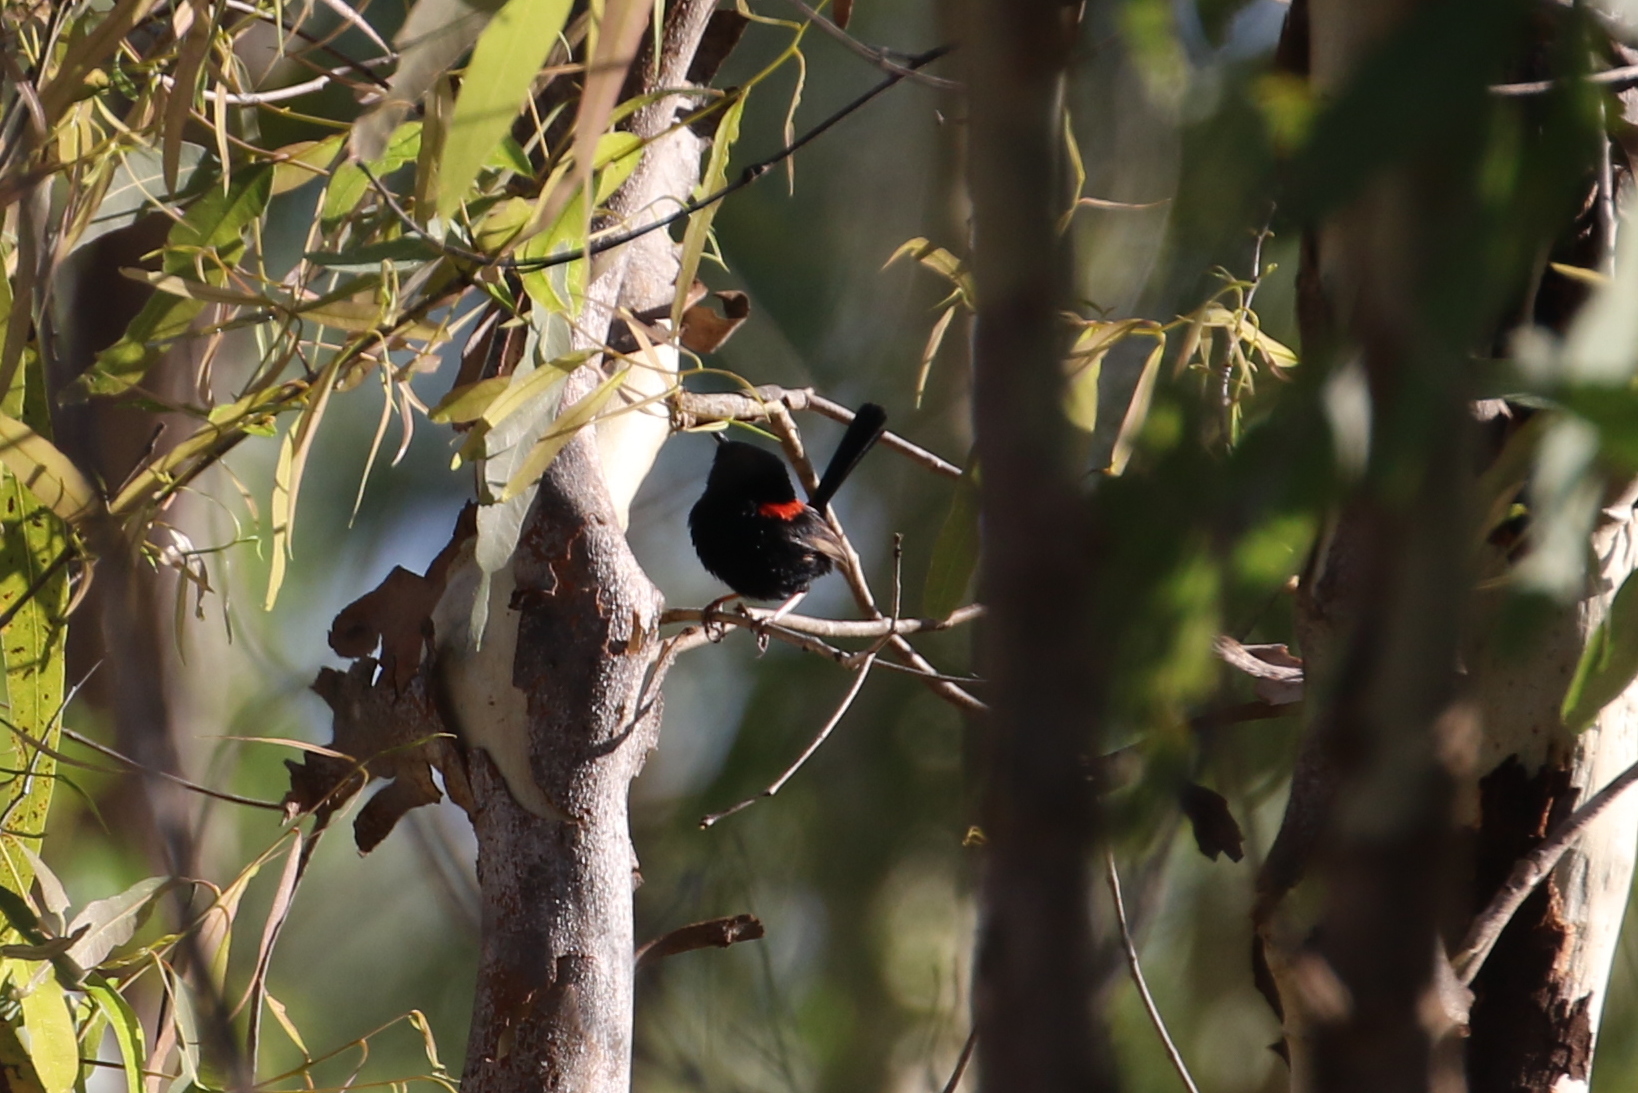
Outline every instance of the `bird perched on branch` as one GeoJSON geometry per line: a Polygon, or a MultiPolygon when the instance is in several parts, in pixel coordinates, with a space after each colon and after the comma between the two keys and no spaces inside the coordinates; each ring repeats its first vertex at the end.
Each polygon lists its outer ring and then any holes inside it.
{"type": "Polygon", "coordinates": [[[782,611],[845,557],[844,545],[825,517],[828,502],[885,430],[886,413],[879,405],[863,404],[839,444],[809,501],[799,501],[783,461],[775,454],[750,443],[726,441],[719,444],[705,491],[688,516],[694,549],[705,568],[745,598],[789,601],[782,611]]]}

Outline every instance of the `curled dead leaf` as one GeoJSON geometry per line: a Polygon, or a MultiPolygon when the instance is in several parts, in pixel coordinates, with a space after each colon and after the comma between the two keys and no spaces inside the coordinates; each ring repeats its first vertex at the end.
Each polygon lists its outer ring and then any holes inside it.
{"type": "Polygon", "coordinates": [[[745,293],[731,290],[712,293],[722,304],[722,315],[718,314],[708,303],[703,302],[692,305],[685,310],[681,324],[680,341],[684,348],[696,353],[703,354],[714,352],[729,339],[750,315],[750,301],[745,293]]]}

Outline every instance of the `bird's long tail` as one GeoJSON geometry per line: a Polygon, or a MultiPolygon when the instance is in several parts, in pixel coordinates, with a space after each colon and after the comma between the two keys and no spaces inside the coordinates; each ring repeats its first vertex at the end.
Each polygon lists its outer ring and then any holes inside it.
{"type": "Polygon", "coordinates": [[[848,476],[885,430],[886,413],[879,405],[868,403],[862,405],[848,427],[810,500],[810,504],[817,509],[824,510],[848,476]]]}

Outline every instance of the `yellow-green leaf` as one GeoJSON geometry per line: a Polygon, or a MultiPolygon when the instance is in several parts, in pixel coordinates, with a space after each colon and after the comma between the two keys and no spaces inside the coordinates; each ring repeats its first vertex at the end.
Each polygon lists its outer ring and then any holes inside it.
{"type": "Polygon", "coordinates": [[[562,31],[571,7],[571,0],[508,0],[479,36],[468,65],[447,134],[439,170],[439,214],[448,218],[466,196],[466,191],[507,132],[529,92],[532,83],[562,31]]]}
{"type": "Polygon", "coordinates": [[[77,1034],[64,990],[55,977],[48,974],[21,1000],[24,1027],[28,1035],[28,1052],[45,1093],[70,1093],[78,1079],[80,1066],[77,1034]]]}
{"type": "Polygon", "coordinates": [[[0,462],[36,497],[61,519],[73,523],[95,512],[101,500],[75,465],[53,444],[21,421],[0,412],[0,462]]]}
{"type": "Polygon", "coordinates": [[[579,430],[588,424],[621,387],[630,368],[626,366],[621,368],[586,396],[561,413],[553,425],[536,443],[506,486],[498,501],[505,502],[525,490],[545,472],[557,455],[579,430]]]}
{"type": "Polygon", "coordinates": [[[143,1030],[135,1012],[127,1001],[107,983],[93,980],[86,985],[87,994],[106,1018],[114,1033],[120,1051],[127,1093],[141,1093],[143,1086],[143,1069],[145,1058],[143,1030]]]}
{"type": "Polygon", "coordinates": [[[1613,598],[1607,615],[1589,637],[1561,705],[1563,723],[1573,731],[1581,731],[1593,724],[1605,706],[1621,695],[1638,675],[1638,577],[1629,574],[1613,598]]]}
{"type": "Polygon", "coordinates": [[[482,417],[487,408],[505,391],[511,382],[509,376],[496,376],[452,389],[428,414],[429,421],[442,424],[470,422],[482,417]]]}
{"type": "MultiPolygon", "coordinates": [[[[672,331],[679,329],[689,290],[693,284],[719,202],[693,213],[685,230],[682,248],[681,263],[676,281],[677,289],[670,318],[672,331]]],[[[732,147],[737,140],[746,99],[741,93],[725,108],[708,156],[707,165],[696,192],[702,196],[714,193],[724,185],[732,147]]]]}
{"type": "Polygon", "coordinates": [[[1165,345],[1164,341],[1158,341],[1144,365],[1114,444],[1107,473],[1116,476],[1123,473],[1139,434],[1147,418],[1165,345]]]}

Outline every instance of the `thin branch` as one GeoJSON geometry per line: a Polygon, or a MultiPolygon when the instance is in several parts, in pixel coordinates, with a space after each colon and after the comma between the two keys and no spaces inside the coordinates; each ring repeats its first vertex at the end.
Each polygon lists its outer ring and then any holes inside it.
{"type": "Polygon", "coordinates": [[[669,932],[641,946],[635,954],[636,967],[639,971],[671,956],[708,947],[726,948],[736,943],[761,939],[766,935],[764,925],[753,915],[742,914],[690,924],[669,932]]]}
{"type": "MultiPolygon", "coordinates": [[[[984,615],[983,605],[974,604],[960,608],[943,620],[910,618],[893,619],[837,620],[790,614],[765,628],[770,632],[782,629],[819,637],[835,639],[874,639],[892,635],[949,630],[980,618],[984,615]]],[[[741,607],[741,613],[731,614],[695,608],[674,608],[663,611],[659,625],[678,623],[721,623],[754,628],[774,613],[764,608],[741,607]]]]}
{"type": "MultiPolygon", "coordinates": [[[[889,74],[886,78],[769,157],[745,167],[736,180],[705,196],[682,203],[675,212],[632,229],[601,236],[581,247],[536,259],[496,258],[451,245],[427,234],[386,195],[385,188],[365,169],[372,184],[404,227],[449,257],[489,267],[519,272],[531,272],[567,264],[617,248],[682,220],[753,184],[774,168],[881,94],[903,80],[904,76],[889,74]]],[[[907,59],[906,67],[911,70],[918,69],[948,54],[954,46],[942,46],[907,59]]]]}
{"type": "MultiPolygon", "coordinates": [[[[204,786],[177,775],[147,767],[105,745],[101,744],[67,728],[59,730],[62,737],[98,752],[126,766],[129,771],[159,778],[205,796],[226,802],[282,813],[284,809],[279,803],[242,796],[204,786]]],[[[8,722],[5,727],[31,747],[49,756],[58,762],[77,768],[91,770],[101,773],[117,773],[73,759],[35,739],[29,734],[8,722]]]]}
{"type": "Polygon", "coordinates": [[[955,1067],[943,1088],[942,1093],[955,1093],[970,1061],[978,1040],[978,1028],[974,1025],[965,1041],[955,1067]]]}
{"type": "Polygon", "coordinates": [[[959,82],[938,77],[901,66],[889,59],[887,51],[870,46],[855,38],[823,14],[800,0],[787,0],[791,5],[799,10],[812,24],[856,54],[884,71],[926,86],[945,91],[962,91],[962,86],[959,82]]]}
{"type": "MultiPolygon", "coordinates": [[[[819,395],[809,388],[784,388],[766,385],[754,388],[748,393],[703,393],[681,390],[674,393],[671,399],[675,428],[686,429],[703,423],[729,420],[750,421],[767,420],[773,412],[769,406],[776,404],[792,412],[811,411],[845,424],[851,423],[854,411],[819,395]]],[[[960,478],[961,468],[892,432],[885,432],[878,442],[881,446],[895,451],[936,474],[951,478],[960,478]]]]}
{"type": "Polygon", "coordinates": [[[1118,874],[1112,853],[1105,851],[1106,877],[1113,900],[1118,926],[1130,971],[1141,998],[1142,1002],[1172,1064],[1189,1093],[1200,1093],[1168,1031],[1149,990],[1142,972],[1137,951],[1129,928],[1118,874]]]}
{"type": "Polygon", "coordinates": [[[1504,97],[1528,96],[1546,93],[1556,88],[1579,82],[1604,87],[1616,92],[1628,90],[1638,86],[1638,65],[1628,65],[1575,77],[1492,85],[1489,89],[1491,94],[1504,97]]]}
{"type": "Polygon", "coordinates": [[[744,810],[759,800],[775,796],[823,744],[848,711],[859,693],[878,655],[874,650],[866,655],[857,672],[853,683],[832,715],[807,747],[787,769],[761,793],[720,812],[710,814],[701,819],[700,828],[709,828],[721,820],[744,810]]]}
{"type": "MultiPolygon", "coordinates": [[[[335,80],[340,79],[343,74],[339,69],[322,73],[310,80],[267,91],[251,92],[228,92],[215,88],[204,93],[208,96],[233,106],[246,106],[282,102],[321,90],[335,80]]],[[[384,57],[356,63],[362,65],[389,63],[396,59],[384,57]]],[[[174,80],[168,76],[160,75],[160,82],[168,89],[174,89],[174,80]]]]}
{"type": "Polygon", "coordinates": [[[1508,923],[1525,900],[1551,872],[1580,832],[1603,813],[1628,789],[1638,781],[1638,762],[1630,766],[1557,826],[1544,841],[1517,861],[1508,879],[1484,910],[1476,917],[1452,963],[1462,985],[1470,986],[1508,923]]]}

